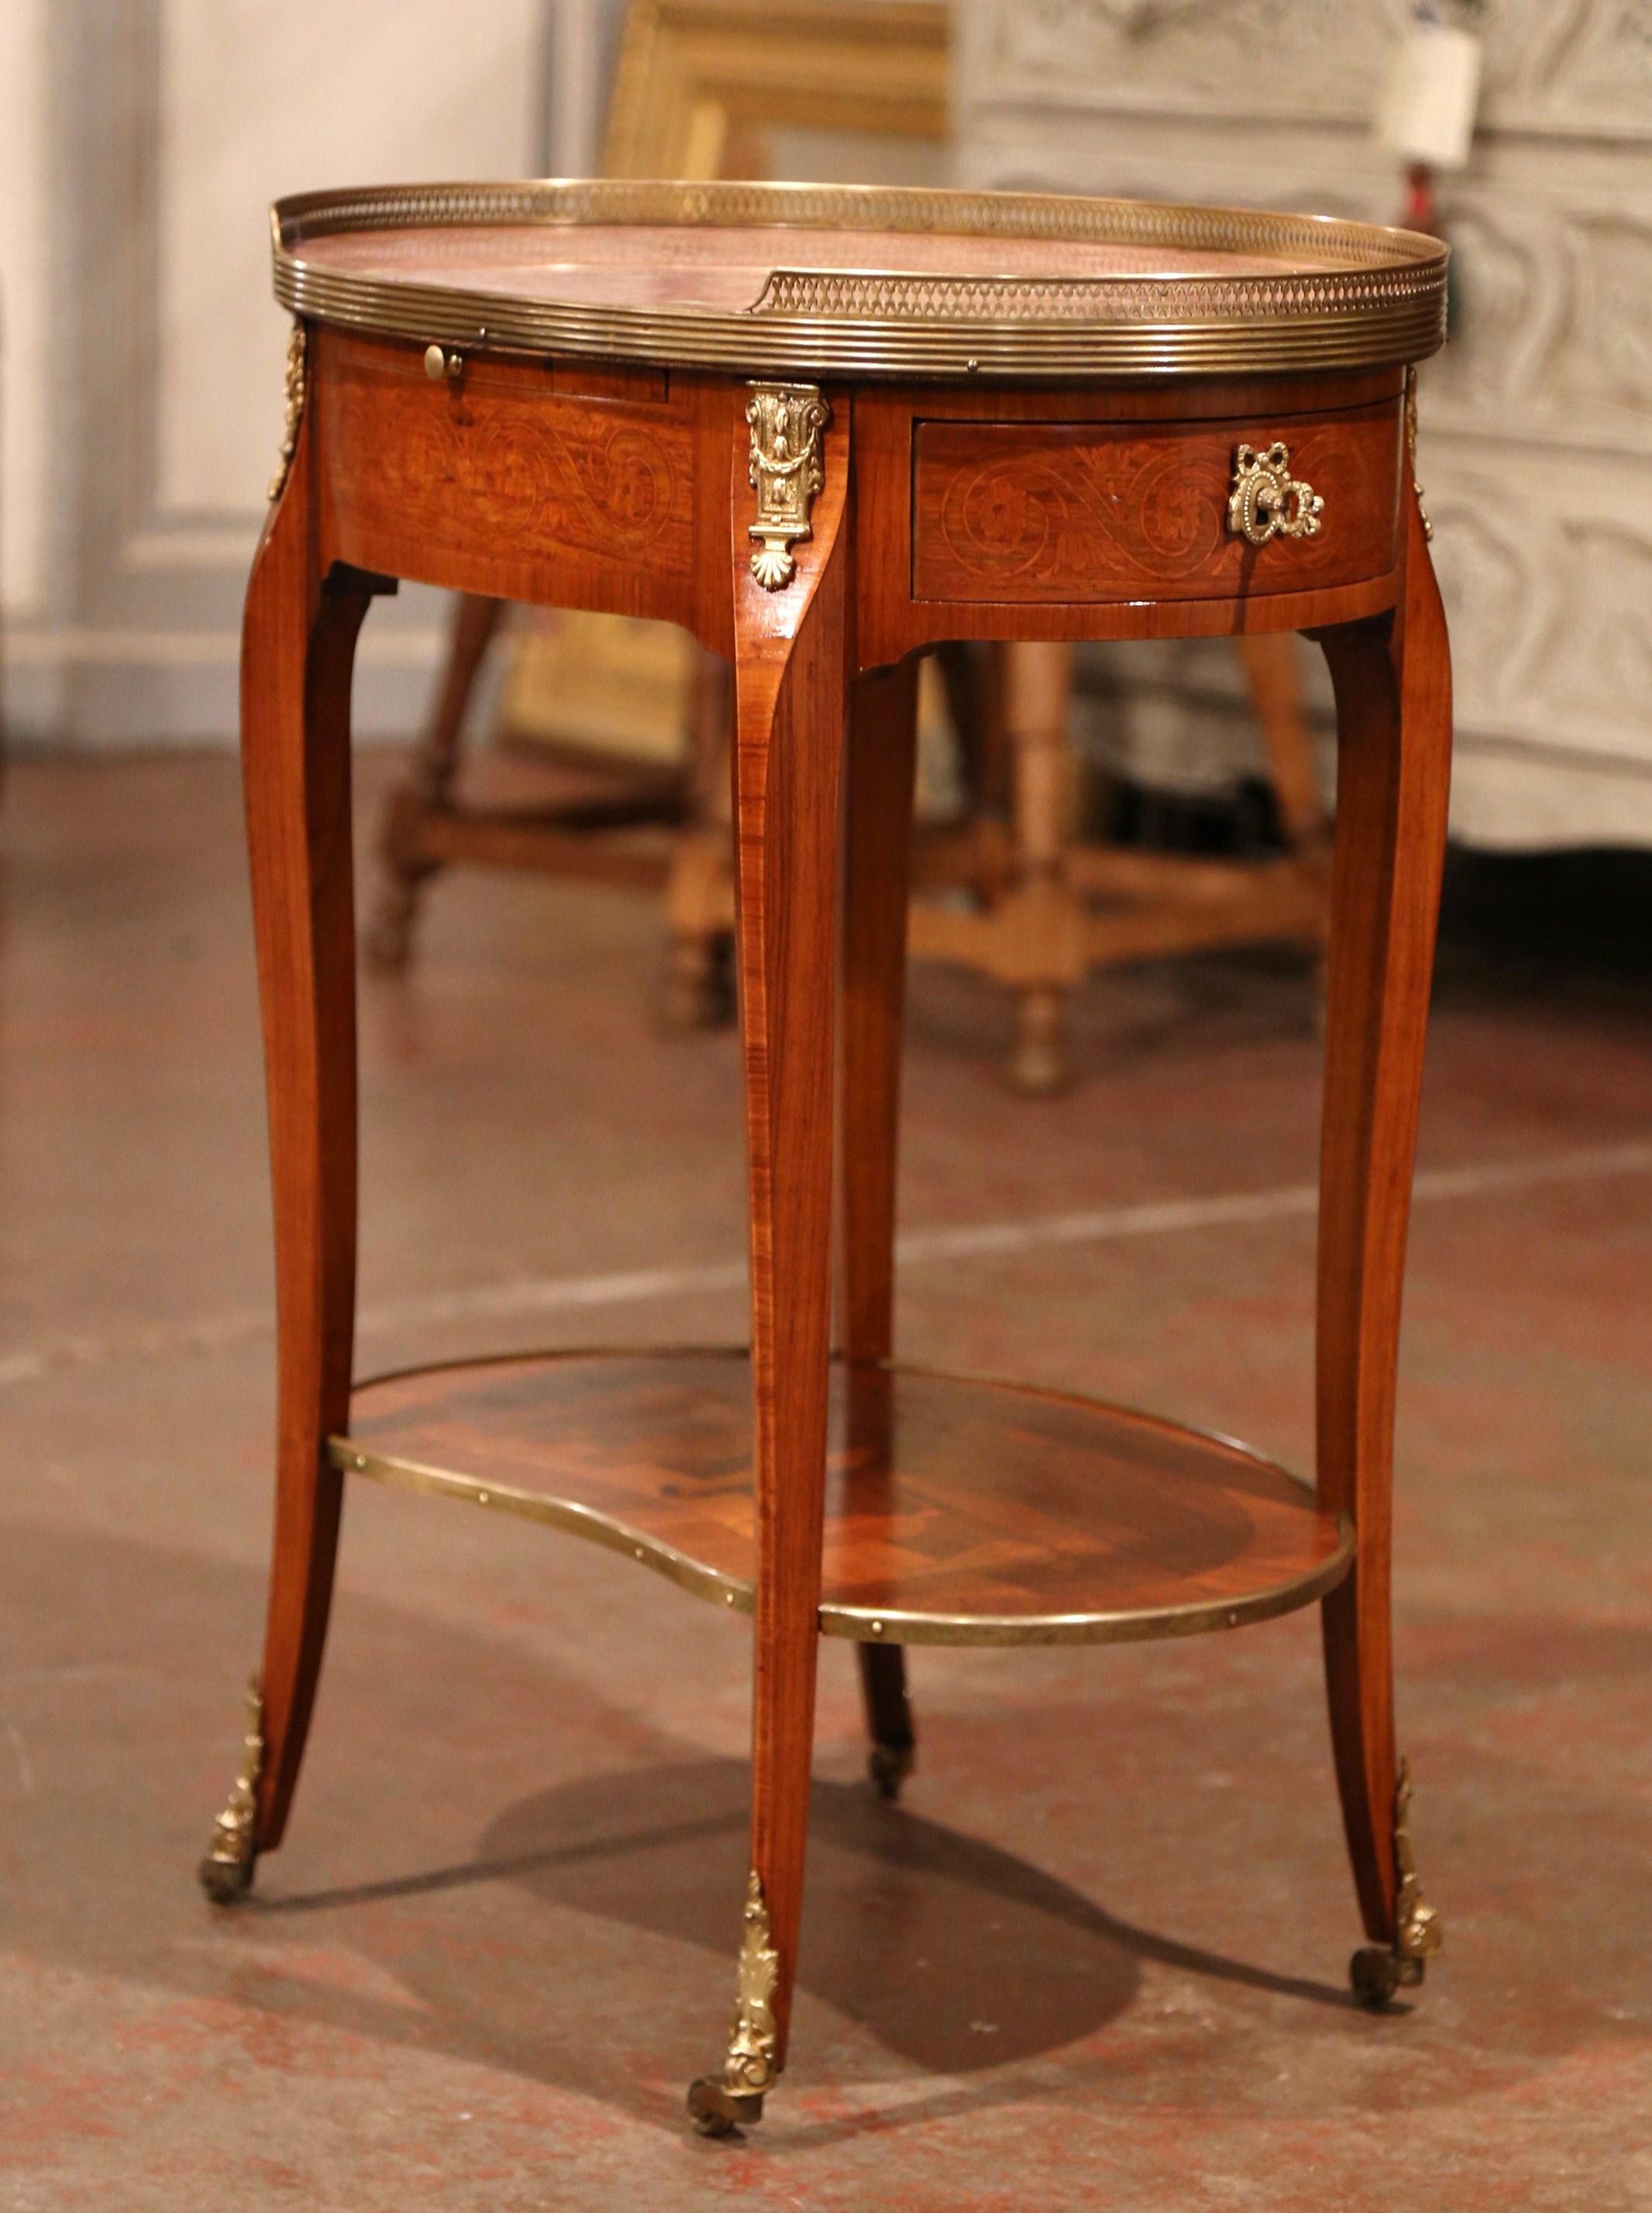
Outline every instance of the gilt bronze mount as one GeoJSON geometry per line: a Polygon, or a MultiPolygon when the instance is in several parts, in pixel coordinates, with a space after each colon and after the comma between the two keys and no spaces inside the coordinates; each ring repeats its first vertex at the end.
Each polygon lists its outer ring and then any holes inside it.
{"type": "Polygon", "coordinates": [[[1354,1992],[1362,2003],[1380,2008],[1400,1988],[1417,1987],[1423,1982],[1427,1960],[1442,1949],[1443,1932],[1437,1913],[1422,1897],[1408,1816],[1413,1793],[1408,1761],[1401,1760],[1395,1794],[1393,1847],[1399,1884],[1395,1912],[1396,1930],[1393,1945],[1364,1947],[1352,1956],[1350,1971],[1354,1992]]]}
{"type": "Polygon", "coordinates": [[[796,570],[791,544],[812,536],[810,516],[813,501],[824,485],[820,436],[831,414],[817,387],[810,385],[755,384],[745,415],[752,433],[748,479],[757,493],[757,519],[747,533],[759,546],[751,558],[752,574],[766,590],[777,590],[788,583],[796,570]]]}
{"type": "Polygon", "coordinates": [[[1434,529],[1425,503],[1423,489],[1416,476],[1417,431],[1417,372],[1415,364],[1407,364],[1405,387],[1404,418],[1408,466],[1411,472],[1412,486],[1425,539],[1432,542],[1434,529]]]}
{"type": "Polygon", "coordinates": [[[307,338],[303,321],[295,319],[290,335],[285,364],[283,434],[276,466],[267,489],[266,499],[272,503],[283,491],[295,451],[305,401],[307,338]]]}
{"type": "Polygon", "coordinates": [[[1277,535],[1291,538],[1316,537],[1321,529],[1324,500],[1307,481],[1291,476],[1289,448],[1280,440],[1262,450],[1241,443],[1235,455],[1234,479],[1228,508],[1228,529],[1259,547],[1277,535]]]}
{"type": "Polygon", "coordinates": [[[246,1698],[246,1728],[241,1766],[229,1800],[216,1820],[210,1845],[198,1870],[202,1885],[214,1903],[230,1905],[243,1897],[251,1887],[256,1856],[254,1838],[258,1789],[265,1759],[263,1700],[257,1676],[249,1682],[246,1698]]]}
{"type": "Polygon", "coordinates": [[[700,2077],[689,2088],[688,2107],[697,2129],[707,2136],[725,2136],[738,2125],[760,2119],[765,2095],[777,2076],[777,2026],[773,2006],[778,1979],[778,1955],[772,1944],[771,1923],[759,1874],[750,1873],[744,1912],[744,1931],[737,1972],[737,1992],[728,2053],[721,2076],[700,2077]]]}

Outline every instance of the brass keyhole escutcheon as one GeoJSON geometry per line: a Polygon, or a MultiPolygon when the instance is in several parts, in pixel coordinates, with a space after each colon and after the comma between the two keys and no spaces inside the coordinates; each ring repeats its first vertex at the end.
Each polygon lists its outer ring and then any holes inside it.
{"type": "Polygon", "coordinates": [[[1241,442],[1236,450],[1234,478],[1228,506],[1228,528],[1255,546],[1264,546],[1277,534],[1290,538],[1313,537],[1320,532],[1324,500],[1307,481],[1291,476],[1288,446],[1277,441],[1264,450],[1241,442]]]}

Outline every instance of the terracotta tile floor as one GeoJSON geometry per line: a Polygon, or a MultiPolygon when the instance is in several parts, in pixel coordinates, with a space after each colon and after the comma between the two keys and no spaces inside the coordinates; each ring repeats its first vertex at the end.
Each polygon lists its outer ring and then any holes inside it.
{"type": "MultiPolygon", "coordinates": [[[[1644,904],[1601,917],[1595,874],[1468,875],[1443,968],[1429,1076],[1401,1388],[1398,1584],[1402,1734],[1417,1773],[1417,1838],[1448,1949],[1414,2009],[1369,2019],[1343,1995],[1356,1921],[1335,1809],[1312,1618],[1175,1646],[917,1657],[922,1768],[898,1812],[866,1792],[849,1652],[826,1648],[809,1907],[792,2070],[749,2142],[710,2145],[685,2131],[682,2087],[720,2048],[742,1872],[746,1651],[735,1625],[607,1556],[537,1531],[367,1490],[351,1502],[329,1667],[294,1826],[247,1911],[214,1917],[192,1875],[235,1757],[240,1685],[257,1650],[268,1518],[269,1256],[256,1020],[233,765],[204,757],[13,767],[0,821],[0,2208],[6,2213],[700,2208],[1139,2210],[1618,2208],[1652,2206],[1652,1063],[1644,904]],[[1564,901],[1569,942],[1556,955],[1544,887],[1564,901]]],[[[1087,1387],[1238,1432],[1300,1464],[1308,1448],[1316,1054],[1301,973],[1257,957],[1140,972],[1084,995],[1082,1088],[1045,1106],[1004,1092],[1002,1012],[969,980],[920,973],[911,1026],[901,1334],[912,1356],[1087,1387]],[[990,1252],[932,1235],[1008,1224],[990,1252]]],[[[656,926],[640,904],[476,877],[440,889],[413,978],[366,992],[363,1366],[503,1345],[739,1335],[741,1192],[735,1044],[727,1033],[661,1043],[647,1025],[656,926]]]]}

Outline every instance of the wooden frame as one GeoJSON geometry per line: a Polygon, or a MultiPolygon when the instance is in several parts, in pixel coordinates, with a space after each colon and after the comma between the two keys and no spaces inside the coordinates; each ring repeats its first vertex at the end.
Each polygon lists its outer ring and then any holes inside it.
{"type": "Polygon", "coordinates": [[[771,0],[636,0],[627,16],[604,143],[603,169],[609,177],[710,178],[766,174],[763,160],[750,160],[754,136],[772,125],[937,140],[947,135],[949,9],[937,0],[788,0],[778,9],[771,0]]]}

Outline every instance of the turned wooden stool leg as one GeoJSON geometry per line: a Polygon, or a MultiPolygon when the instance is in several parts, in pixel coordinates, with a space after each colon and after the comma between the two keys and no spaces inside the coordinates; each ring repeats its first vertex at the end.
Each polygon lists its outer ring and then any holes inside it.
{"type": "Polygon", "coordinates": [[[458,765],[464,718],[483,657],[505,613],[504,601],[468,594],[459,595],[454,607],[447,664],[434,711],[405,774],[387,797],[378,841],[384,877],[375,913],[363,935],[363,950],[370,965],[388,973],[406,966],[422,889],[439,864],[425,857],[420,833],[428,817],[446,806],[458,765]]]}
{"type": "Polygon", "coordinates": [[[1271,783],[1287,843],[1297,851],[1315,849],[1327,838],[1327,826],[1302,708],[1297,668],[1298,644],[1295,635],[1288,631],[1241,634],[1235,640],[1253,709],[1258,722],[1271,783]]]}
{"type": "Polygon", "coordinates": [[[1011,1079],[1021,1090],[1042,1094],[1064,1088],[1071,1074],[1067,1033],[1067,997],[1086,967],[1083,906],[1068,880],[1066,863],[1072,825],[1073,763],[1069,725],[1073,679],[1073,649],[1064,643],[1021,644],[1008,648],[1005,658],[1005,716],[1012,762],[1015,887],[1000,912],[1000,972],[1018,993],[1016,1038],[1010,1064],[1011,1079]]]}
{"type": "Polygon", "coordinates": [[[1325,1653],[1338,1783],[1362,1916],[1372,1944],[1352,1961],[1354,1988],[1368,2002],[1381,2003],[1402,1983],[1417,1983],[1441,1933],[1418,1889],[1407,1823],[1408,1778],[1396,1758],[1390,1645],[1391,1500],[1395,1378],[1403,1271],[1430,976],[1446,832],[1451,735],[1450,672],[1442,607],[1415,501],[1407,497],[1405,595],[1396,614],[1321,634],[1338,698],[1339,758],[1329,972],[1319,1258],[1317,1397],[1319,1485],[1323,1505],[1353,1518],[1357,1538],[1354,1570],[1322,1603],[1325,1653]]]}
{"type": "Polygon", "coordinates": [[[746,1072],[757,1536],[751,1862],[735,2015],[722,2071],[691,2086],[689,2107],[698,2127],[715,2135],[760,2115],[764,2096],[784,2064],[800,1925],[817,1668],[831,1322],[833,1045],[841,766],[847,704],[847,538],[843,527],[850,432],[846,405],[825,436],[823,486],[814,503],[811,536],[796,548],[796,570],[769,591],[752,574],[748,442],[742,424],[733,459],[736,719],[735,777],[741,1027],[746,1072]]]}
{"type": "Polygon", "coordinates": [[[1323,1033],[1326,976],[1323,930],[1329,929],[1331,839],[1311,744],[1302,710],[1296,637],[1291,633],[1243,633],[1235,640],[1260,734],[1280,822],[1294,858],[1325,905],[1320,948],[1314,959],[1314,1021],[1323,1033]]]}
{"type": "MultiPolygon", "coordinates": [[[[855,1481],[870,1486],[888,1466],[890,1401],[887,1362],[893,1349],[893,1263],[900,1073],[916,750],[918,661],[914,656],[894,668],[860,679],[851,692],[846,770],[841,1124],[841,1167],[844,1270],[842,1338],[848,1364],[848,1442],[855,1481]]],[[[893,1801],[914,1764],[915,1741],[901,1647],[863,1643],[857,1649],[872,1748],[869,1770],[880,1795],[893,1801]]]]}
{"type": "Polygon", "coordinates": [[[732,966],[731,828],[729,819],[729,671],[722,657],[702,648],[696,672],[690,723],[687,820],[674,835],[664,899],[668,949],[661,1013],[663,1027],[675,1033],[724,1022],[735,1012],[732,966]]]}
{"type": "Polygon", "coordinates": [[[357,1203],[356,1062],[349,705],[355,639],[373,590],[393,588],[349,570],[320,576],[315,543],[310,441],[302,427],[289,474],[255,560],[244,616],[241,701],[243,777],[265,1053],[274,1198],[278,1350],[276,1527],[263,1668],[252,1690],[245,1765],[200,1872],[210,1896],[228,1902],[249,1887],[256,1856],[280,1843],[305,1743],[326,1635],[338,1528],[342,1479],[325,1459],[325,1439],[347,1428],[352,1350],[357,1203]]]}

